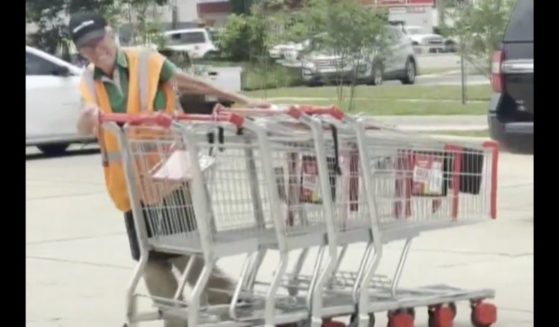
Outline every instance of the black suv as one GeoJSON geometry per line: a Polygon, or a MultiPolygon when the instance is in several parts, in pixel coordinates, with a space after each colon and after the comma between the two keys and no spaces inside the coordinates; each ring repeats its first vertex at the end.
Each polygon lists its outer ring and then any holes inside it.
{"type": "Polygon", "coordinates": [[[529,152],[533,151],[533,119],[534,115],[533,100],[534,96],[533,87],[533,10],[534,0],[518,0],[514,8],[508,24],[500,50],[494,53],[492,65],[492,87],[495,92],[491,99],[488,117],[491,137],[500,143],[504,148],[514,151],[529,152]]]}

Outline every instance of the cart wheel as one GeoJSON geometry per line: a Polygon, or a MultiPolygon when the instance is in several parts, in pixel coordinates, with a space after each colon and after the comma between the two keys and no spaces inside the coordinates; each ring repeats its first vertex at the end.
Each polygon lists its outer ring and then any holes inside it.
{"type": "MultiPolygon", "coordinates": [[[[446,304],[446,307],[451,310],[453,314],[453,318],[455,318],[457,313],[457,311],[456,304],[453,302],[451,302],[446,304]]],[[[445,306],[445,304],[436,304],[438,305],[434,305],[428,306],[428,314],[430,318],[431,316],[438,307],[445,306]]]]}
{"type": "Polygon", "coordinates": [[[455,318],[457,314],[457,308],[455,303],[454,302],[450,302],[449,304],[448,302],[448,307],[452,310],[453,314],[453,318],[455,318]]]}
{"type": "MultiPolygon", "coordinates": [[[[356,327],[358,324],[357,317],[357,313],[356,315],[355,313],[350,316],[350,323],[348,327],[356,327]]],[[[369,316],[369,320],[368,327],[374,327],[375,323],[375,317],[374,313],[370,313],[369,316]]]]}
{"type": "Polygon", "coordinates": [[[493,304],[489,303],[485,303],[481,301],[472,302],[471,320],[472,324],[476,327],[488,327],[497,321],[497,307],[493,304]]]}
{"type": "Polygon", "coordinates": [[[402,308],[400,309],[387,311],[387,317],[389,318],[394,315],[402,313],[406,313],[413,317],[415,320],[415,309],[413,308],[402,308]]]}
{"type": "Polygon", "coordinates": [[[428,312],[429,317],[428,322],[429,327],[453,327],[453,320],[456,315],[456,310],[455,305],[453,308],[450,304],[447,306],[440,305],[429,307],[428,312]]]}
{"type": "Polygon", "coordinates": [[[403,310],[397,310],[394,314],[389,314],[388,327],[413,327],[414,325],[414,317],[410,312],[409,310],[401,311],[403,310]]]}

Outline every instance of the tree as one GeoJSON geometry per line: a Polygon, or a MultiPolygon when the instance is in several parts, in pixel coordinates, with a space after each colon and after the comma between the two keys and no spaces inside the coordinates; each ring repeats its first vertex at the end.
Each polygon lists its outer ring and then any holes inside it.
{"type": "Polygon", "coordinates": [[[254,62],[267,53],[266,34],[267,29],[265,19],[258,15],[239,15],[231,14],[224,29],[220,34],[219,39],[219,47],[225,56],[235,61],[249,61],[254,62]]]}
{"type": "Polygon", "coordinates": [[[358,71],[372,65],[374,56],[386,56],[386,45],[387,37],[385,28],[387,21],[385,12],[365,8],[356,0],[343,0],[339,1],[327,0],[308,0],[303,8],[287,17],[287,34],[291,40],[296,42],[307,39],[311,39],[311,50],[325,51],[336,58],[336,68],[340,77],[337,81],[337,95],[340,105],[344,99],[344,81],[341,77],[341,73],[350,67],[350,91],[348,109],[352,110],[358,71]]]}
{"type": "Polygon", "coordinates": [[[128,9],[128,19],[140,22],[140,26],[144,26],[143,30],[147,30],[145,22],[145,15],[146,11],[149,6],[166,4],[167,0],[26,0],[26,19],[27,23],[34,23],[37,27],[37,32],[29,34],[29,43],[47,52],[54,54],[58,52],[62,49],[62,57],[67,56],[69,52],[68,46],[69,35],[67,31],[67,18],[68,14],[78,11],[87,10],[93,10],[98,12],[105,16],[113,26],[117,26],[124,15],[126,9],[128,9]]]}
{"type": "Polygon", "coordinates": [[[497,50],[502,41],[508,20],[510,16],[514,0],[479,0],[473,5],[465,5],[455,11],[455,26],[451,29],[453,34],[459,36],[461,45],[460,49],[466,60],[476,67],[479,72],[489,77],[491,74],[491,58],[494,51],[497,50]]]}

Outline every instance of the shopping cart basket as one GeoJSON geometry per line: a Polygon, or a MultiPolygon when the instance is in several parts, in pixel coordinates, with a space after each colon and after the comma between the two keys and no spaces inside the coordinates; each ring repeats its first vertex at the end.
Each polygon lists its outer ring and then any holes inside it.
{"type": "MultiPolygon", "coordinates": [[[[120,152],[127,183],[140,249],[140,258],[127,292],[127,320],[128,326],[144,321],[170,318],[188,320],[191,326],[214,325],[243,326],[248,324],[231,321],[227,316],[228,305],[204,306],[201,299],[203,291],[217,260],[211,255],[212,251],[226,251],[225,247],[212,246],[227,237],[229,230],[222,230],[210,216],[207,199],[212,184],[219,180],[217,157],[218,150],[204,153],[197,151],[195,142],[181,133],[172,118],[161,114],[136,116],[121,114],[106,114],[101,116],[103,131],[115,133],[120,145],[120,152]],[[149,251],[171,254],[187,254],[204,258],[204,267],[193,290],[189,303],[182,301],[182,292],[192,265],[191,259],[182,276],[179,287],[173,299],[152,297],[158,310],[137,313],[136,302],[141,295],[135,292],[146,265],[149,251]]],[[[214,129],[219,128],[225,134],[236,132],[241,121],[231,114],[212,117],[205,115],[180,115],[174,120],[189,121],[192,125],[209,126],[214,129]]],[[[238,227],[248,236],[251,230],[264,230],[266,226],[258,225],[253,216],[252,226],[248,224],[238,227]]],[[[219,142],[204,135],[195,141],[217,147],[219,142]]],[[[242,248],[253,246],[254,240],[245,239],[243,244],[234,244],[242,248]]],[[[231,173],[231,178],[239,178],[239,174],[231,173]]],[[[103,156],[109,155],[102,148],[103,156]]]]}

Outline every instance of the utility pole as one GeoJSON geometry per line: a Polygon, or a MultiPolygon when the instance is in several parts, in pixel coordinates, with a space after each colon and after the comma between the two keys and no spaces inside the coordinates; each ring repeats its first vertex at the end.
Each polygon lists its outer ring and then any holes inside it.
{"type": "Polygon", "coordinates": [[[172,5],[172,29],[178,29],[178,0],[173,0],[172,5]]]}
{"type": "Polygon", "coordinates": [[[462,100],[462,104],[466,104],[467,100],[466,87],[467,83],[467,79],[465,68],[466,64],[465,60],[465,56],[464,51],[465,53],[465,48],[462,41],[462,37],[460,40],[461,44],[461,59],[460,57],[461,65],[461,86],[462,100]]]}
{"type": "MultiPolygon", "coordinates": [[[[461,73],[461,87],[462,103],[464,106],[467,102],[467,84],[466,63],[465,56],[466,48],[464,42],[463,33],[461,33],[459,41],[460,43],[460,51],[461,73]]],[[[464,11],[466,6],[466,1],[458,1],[458,9],[464,11]]]]}

